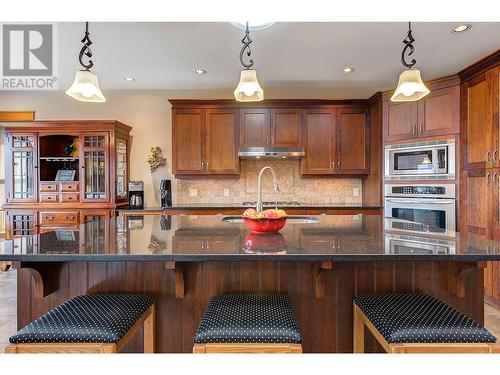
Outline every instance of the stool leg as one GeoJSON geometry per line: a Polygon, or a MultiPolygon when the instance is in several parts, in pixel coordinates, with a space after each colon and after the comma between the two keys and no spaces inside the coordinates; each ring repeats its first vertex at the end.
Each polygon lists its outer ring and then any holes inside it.
{"type": "Polygon", "coordinates": [[[359,310],[359,308],[354,302],[353,307],[353,349],[354,353],[364,353],[364,323],[359,310]]]}
{"type": "Polygon", "coordinates": [[[144,326],[144,353],[154,353],[154,348],[155,334],[154,336],[155,324],[154,322],[155,318],[155,307],[154,304],[151,308],[151,313],[144,321],[143,328],[144,326]]]}

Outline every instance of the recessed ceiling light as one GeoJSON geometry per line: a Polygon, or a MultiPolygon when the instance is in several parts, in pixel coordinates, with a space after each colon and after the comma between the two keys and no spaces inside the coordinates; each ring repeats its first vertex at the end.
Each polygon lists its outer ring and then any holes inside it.
{"type": "MultiPolygon", "coordinates": [[[[268,28],[274,25],[276,23],[274,22],[254,22],[248,21],[250,31],[263,30],[268,28]]],[[[238,21],[236,22],[231,22],[232,25],[242,30],[246,30],[246,24],[247,20],[242,22],[238,21]]]]}
{"type": "Polygon", "coordinates": [[[206,74],[207,72],[206,70],[202,69],[197,69],[196,68],[195,73],[200,74],[206,74]]]}
{"type": "Polygon", "coordinates": [[[453,33],[459,33],[468,31],[471,27],[471,25],[469,24],[461,24],[454,28],[453,33]]]}
{"type": "Polygon", "coordinates": [[[354,68],[348,67],[347,67],[343,69],[343,72],[346,73],[350,73],[354,71],[354,68]]]}
{"type": "Polygon", "coordinates": [[[126,75],[123,79],[127,81],[136,81],[136,79],[132,77],[127,76],[126,75]]]}

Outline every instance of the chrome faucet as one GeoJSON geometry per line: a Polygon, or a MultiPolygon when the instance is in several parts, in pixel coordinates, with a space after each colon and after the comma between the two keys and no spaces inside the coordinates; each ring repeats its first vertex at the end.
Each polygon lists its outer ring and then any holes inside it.
{"type": "MultiPolygon", "coordinates": [[[[266,170],[269,170],[272,174],[273,178],[274,192],[276,193],[280,191],[277,179],[277,177],[276,173],[272,167],[268,166],[266,166],[261,169],[258,176],[257,189],[257,204],[256,209],[257,213],[261,213],[263,209],[262,198],[262,184],[261,182],[262,176],[266,170]]],[[[276,209],[277,207],[277,201],[276,203],[276,209]]]]}

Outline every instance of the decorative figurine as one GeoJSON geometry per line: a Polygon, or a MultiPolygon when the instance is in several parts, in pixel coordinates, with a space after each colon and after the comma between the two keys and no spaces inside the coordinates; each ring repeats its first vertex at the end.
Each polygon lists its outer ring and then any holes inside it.
{"type": "Polygon", "coordinates": [[[161,148],[159,146],[155,146],[150,148],[150,154],[147,160],[148,164],[149,162],[151,172],[153,172],[160,167],[166,165],[166,158],[163,157],[161,148]]]}

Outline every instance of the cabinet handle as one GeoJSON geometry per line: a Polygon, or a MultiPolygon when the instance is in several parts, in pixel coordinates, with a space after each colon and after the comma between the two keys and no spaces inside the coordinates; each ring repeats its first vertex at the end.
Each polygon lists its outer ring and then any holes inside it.
{"type": "Polygon", "coordinates": [[[420,125],[420,134],[422,134],[424,130],[424,125],[422,122],[420,125]]]}
{"type": "Polygon", "coordinates": [[[204,162],[201,162],[201,171],[205,170],[204,169],[204,162]]]}
{"type": "Polygon", "coordinates": [[[496,148],[494,151],[493,149],[492,160],[493,165],[496,165],[497,161],[496,156],[497,152],[496,148]]]}
{"type": "Polygon", "coordinates": [[[491,165],[491,161],[490,156],[491,150],[488,150],[486,154],[486,162],[490,167],[491,165]]]}
{"type": "Polygon", "coordinates": [[[491,174],[489,171],[486,175],[487,181],[487,186],[491,186],[491,180],[490,178],[491,174]]]}
{"type": "Polygon", "coordinates": [[[334,172],[335,170],[335,162],[332,162],[331,164],[331,168],[334,172]]]}
{"type": "Polygon", "coordinates": [[[416,135],[416,124],[413,124],[412,127],[412,135],[416,135]]]}
{"type": "Polygon", "coordinates": [[[498,173],[496,172],[495,171],[492,177],[492,186],[498,186],[498,182],[497,179],[498,173]]]}
{"type": "Polygon", "coordinates": [[[341,162],[337,161],[337,172],[341,171],[340,170],[340,163],[341,162]]]}

